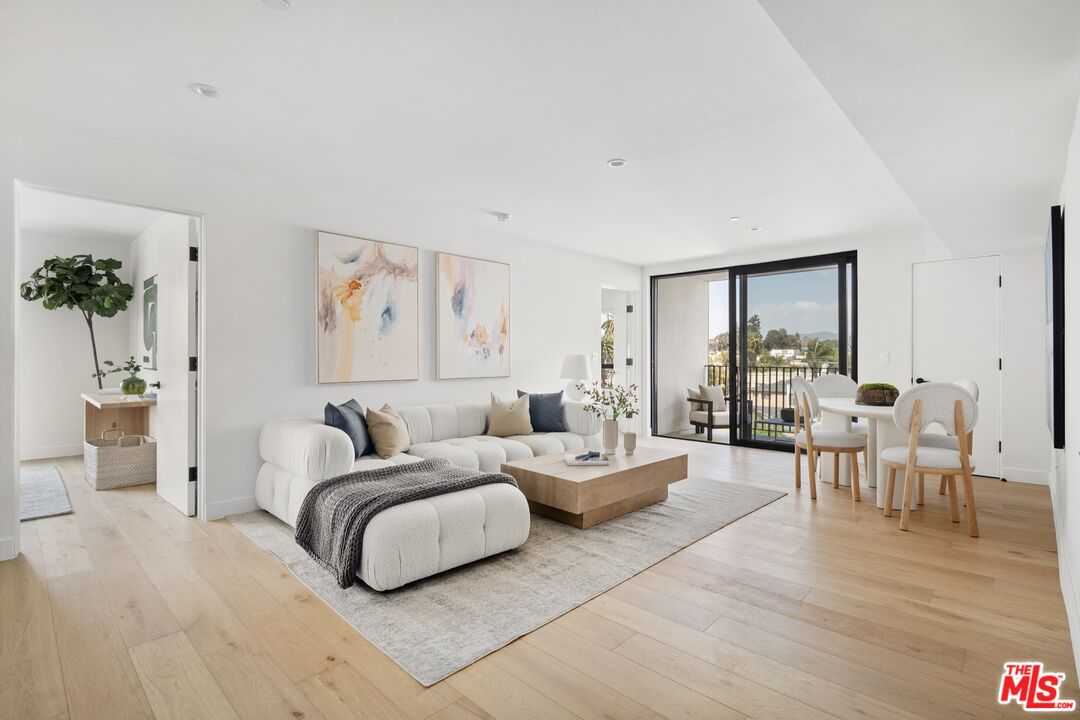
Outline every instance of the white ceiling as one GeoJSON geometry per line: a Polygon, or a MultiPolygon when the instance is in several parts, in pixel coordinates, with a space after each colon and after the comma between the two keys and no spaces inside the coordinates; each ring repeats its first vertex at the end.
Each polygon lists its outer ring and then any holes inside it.
{"type": "Polygon", "coordinates": [[[127,242],[136,237],[167,213],[157,210],[54,192],[32,187],[23,187],[19,197],[19,225],[22,230],[56,235],[110,239],[127,242]]]}
{"type": "Polygon", "coordinates": [[[959,255],[1044,243],[1050,206],[1058,202],[1080,88],[1080,3],[1075,0],[976,0],[908,0],[887,2],[859,0],[760,0],[762,4],[907,193],[943,242],[959,255]]]}
{"type": "MultiPolygon", "coordinates": [[[[865,128],[860,107],[853,124],[840,108],[883,78],[911,52],[925,57],[932,32],[920,22],[887,25],[902,0],[875,0],[878,44],[891,52],[877,58],[853,25],[812,23],[788,3],[765,1],[772,18],[753,0],[681,0],[678,4],[633,0],[528,2],[417,0],[294,0],[291,12],[272,12],[257,0],[186,0],[182,2],[13,0],[0,8],[0,90],[30,110],[117,138],[292,183],[313,193],[325,189],[431,208],[498,232],[643,264],[833,237],[855,237],[927,229],[924,213],[938,233],[934,203],[907,188],[894,156],[911,153],[936,168],[930,137],[896,135],[912,124],[909,114],[865,128]],[[811,25],[842,49],[851,44],[855,55],[834,99],[811,70],[819,60],[811,46],[809,68],[781,30],[806,46],[802,25],[811,25]],[[187,90],[191,82],[209,82],[226,92],[221,100],[205,100],[187,90]],[[495,224],[492,211],[510,212],[512,222],[495,224]],[[626,168],[608,168],[606,159],[627,158],[626,168]]],[[[1070,22],[1061,22],[1050,54],[1024,29],[1047,24],[1030,16],[1031,3],[1012,3],[1030,10],[1008,17],[1022,39],[999,45],[1006,58],[991,69],[1015,63],[1007,89],[1025,88],[1024,103],[1039,103],[1052,89],[1037,81],[1044,65],[1077,56],[1077,42],[1060,39],[1070,22]]],[[[1038,154],[1021,182],[1061,174],[1038,154]]],[[[859,1],[798,0],[825,16],[859,1]]],[[[952,133],[945,111],[928,102],[926,115],[952,133]]],[[[979,15],[971,2],[934,2],[979,15]]],[[[932,54],[924,75],[934,78],[933,64],[950,58],[932,54]]],[[[1012,223],[1025,224],[1026,215],[1003,208],[1012,223]]],[[[952,173],[944,190],[969,186],[952,173]]],[[[997,138],[982,133],[972,141],[976,149],[997,138]]],[[[1066,0],[1045,0],[1038,7],[1064,8],[1066,0]]],[[[928,98],[941,99],[939,86],[928,81],[928,98]]],[[[906,82],[916,103],[922,86],[906,82]]],[[[985,163],[964,171],[981,178],[985,163]]],[[[966,215],[981,210],[967,198],[966,215]]]]}

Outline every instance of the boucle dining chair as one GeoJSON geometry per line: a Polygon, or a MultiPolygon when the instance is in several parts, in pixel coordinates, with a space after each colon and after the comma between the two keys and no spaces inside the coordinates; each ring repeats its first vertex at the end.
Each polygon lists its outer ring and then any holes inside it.
{"type": "Polygon", "coordinates": [[[967,438],[978,420],[978,408],[974,398],[970,393],[955,384],[938,382],[917,385],[903,392],[896,401],[893,410],[893,419],[899,429],[909,434],[908,446],[887,448],[881,452],[881,460],[888,468],[884,515],[890,518],[892,511],[896,473],[899,468],[905,471],[903,499],[900,528],[905,531],[909,529],[911,501],[917,475],[941,475],[946,479],[950,498],[950,513],[953,522],[959,522],[959,508],[955,476],[962,475],[969,535],[978,537],[977,515],[973,493],[972,472],[974,466],[967,438]],[[957,449],[919,444],[925,430],[932,423],[940,423],[949,435],[957,439],[957,449]]]}
{"type": "MultiPolygon", "coordinates": [[[[958,438],[946,434],[936,433],[923,433],[920,437],[920,444],[936,447],[945,447],[958,450],[958,438]]],[[[954,380],[954,384],[969,392],[977,403],[979,399],[979,386],[972,380],[968,379],[954,380]]],[[[923,503],[923,496],[924,476],[919,478],[919,495],[918,499],[919,505],[923,503]]],[[[946,495],[946,480],[943,475],[939,484],[939,495],[946,495]]],[[[973,446],[973,431],[968,433],[968,448],[971,453],[973,446]]]]}
{"type": "Polygon", "coordinates": [[[861,502],[857,453],[866,451],[867,436],[847,432],[826,430],[814,421],[820,411],[813,387],[803,378],[797,376],[792,378],[792,389],[795,407],[794,419],[795,489],[801,488],[801,450],[807,450],[810,489],[812,500],[817,498],[817,463],[822,452],[833,453],[833,488],[839,488],[840,454],[851,454],[851,489],[853,501],[861,502]],[[801,430],[800,423],[804,426],[801,430]]]}
{"type": "MultiPolygon", "coordinates": [[[[858,391],[858,383],[846,375],[836,374],[827,374],[820,376],[813,381],[812,385],[818,397],[855,398],[858,391]]],[[[858,434],[867,435],[869,431],[869,423],[865,421],[852,421],[851,431],[858,434]]]]}

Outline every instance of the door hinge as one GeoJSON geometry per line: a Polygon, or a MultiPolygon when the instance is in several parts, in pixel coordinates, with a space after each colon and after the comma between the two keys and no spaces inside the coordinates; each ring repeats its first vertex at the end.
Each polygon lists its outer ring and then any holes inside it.
{"type": "Polygon", "coordinates": [[[199,259],[199,251],[198,247],[189,247],[189,261],[193,262],[197,262],[199,259]]]}
{"type": "Polygon", "coordinates": [[[189,467],[189,473],[188,482],[197,482],[197,467],[189,467]]]}
{"type": "Polygon", "coordinates": [[[1000,274],[998,278],[999,283],[998,284],[999,288],[1003,286],[1002,276],[1000,274]]]}
{"type": "Polygon", "coordinates": [[[633,358],[632,358],[627,357],[625,363],[627,367],[634,366],[634,362],[633,358]]]}
{"type": "Polygon", "coordinates": [[[627,305],[626,308],[626,313],[630,314],[634,312],[634,306],[632,305],[627,305]]]}
{"type": "Polygon", "coordinates": [[[999,357],[999,371],[1003,369],[1003,362],[1002,358],[999,357]]]}
{"type": "Polygon", "coordinates": [[[998,444],[998,452],[1001,453],[1002,451],[1002,441],[999,441],[998,444]]]}
{"type": "Polygon", "coordinates": [[[198,369],[198,358],[193,356],[189,358],[189,372],[196,372],[198,369]]]}

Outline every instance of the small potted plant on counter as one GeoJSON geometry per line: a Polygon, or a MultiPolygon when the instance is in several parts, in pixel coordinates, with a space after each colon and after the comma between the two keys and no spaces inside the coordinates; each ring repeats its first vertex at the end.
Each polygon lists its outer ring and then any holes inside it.
{"type": "Polygon", "coordinates": [[[121,366],[117,366],[112,360],[106,360],[102,363],[112,369],[105,371],[99,370],[91,375],[100,381],[105,375],[121,372],[128,372],[129,376],[123,379],[120,386],[121,392],[126,396],[140,396],[146,391],[147,385],[146,381],[137,375],[143,370],[142,366],[137,363],[134,356],[130,356],[128,360],[121,366]]]}

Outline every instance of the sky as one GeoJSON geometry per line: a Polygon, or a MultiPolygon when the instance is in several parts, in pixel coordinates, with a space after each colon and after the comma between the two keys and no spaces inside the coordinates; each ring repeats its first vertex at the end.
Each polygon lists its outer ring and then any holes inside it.
{"type": "MultiPolygon", "coordinates": [[[[837,280],[835,268],[748,277],[748,315],[760,315],[763,335],[771,329],[784,328],[790,333],[838,332],[837,280]]],[[[710,283],[709,292],[710,296],[709,337],[728,331],[728,284],[726,280],[710,283]]]]}

